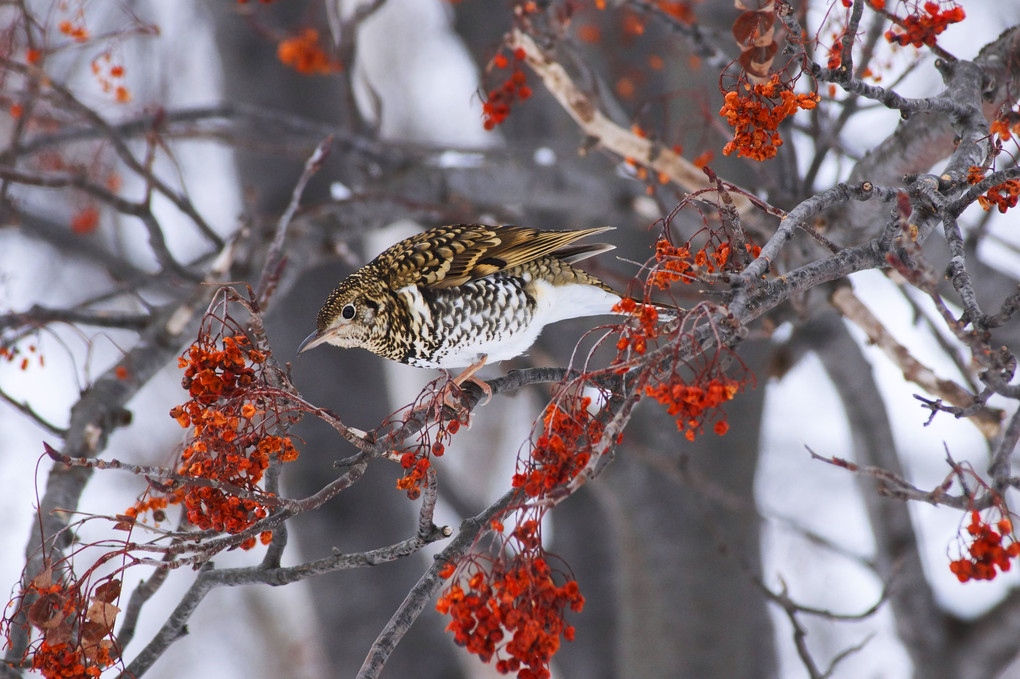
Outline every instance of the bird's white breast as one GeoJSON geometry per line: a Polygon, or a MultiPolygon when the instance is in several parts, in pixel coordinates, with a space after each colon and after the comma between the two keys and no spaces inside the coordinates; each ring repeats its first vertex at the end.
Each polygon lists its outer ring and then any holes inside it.
{"type": "Polygon", "coordinates": [[[543,279],[533,279],[525,273],[524,282],[528,293],[534,300],[534,307],[527,312],[501,313],[505,309],[521,307],[521,301],[514,298],[522,293],[510,287],[491,290],[486,308],[466,309],[461,299],[450,300],[449,313],[438,313],[433,309],[433,321],[437,326],[448,323],[460,326],[445,334],[451,339],[428,361],[416,361],[411,364],[423,367],[455,368],[473,364],[483,355],[491,362],[506,360],[523,354],[532,346],[546,325],[566,319],[612,313],[611,309],[621,298],[593,285],[573,284],[555,285],[543,279]],[[493,324],[492,317],[500,318],[499,324],[493,324]]]}

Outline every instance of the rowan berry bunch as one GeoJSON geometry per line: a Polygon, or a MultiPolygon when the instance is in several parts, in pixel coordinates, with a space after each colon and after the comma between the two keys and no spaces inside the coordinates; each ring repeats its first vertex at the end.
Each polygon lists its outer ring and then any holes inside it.
{"type": "Polygon", "coordinates": [[[447,564],[439,574],[448,579],[459,573],[440,598],[436,609],[452,618],[447,628],[454,633],[455,641],[486,662],[496,658],[495,668],[502,673],[516,673],[519,679],[549,678],[548,666],[563,639],[574,640],[574,628],[565,622],[565,610],[582,611],[584,600],[576,581],[569,573],[555,571],[543,546],[541,532],[542,521],[551,504],[533,501],[550,497],[555,490],[565,487],[587,467],[593,448],[604,436],[604,424],[591,411],[592,399],[575,394],[547,406],[538,435],[526,456],[518,456],[518,470],[511,481],[518,498],[517,506],[490,523],[494,534],[499,536],[498,557],[473,556],[456,564],[447,564]],[[503,520],[513,514],[515,526],[505,538],[503,520]]]}
{"type": "MultiPolygon", "coordinates": [[[[729,426],[722,405],[755,381],[753,375],[729,348],[723,348],[713,353],[705,353],[690,361],[681,361],[677,353],[669,363],[666,371],[655,369],[659,362],[643,363],[628,352],[639,355],[645,354],[648,341],[658,337],[660,331],[656,323],[658,313],[655,307],[625,300],[619,304],[620,310],[632,314],[636,320],[623,327],[617,346],[619,353],[614,363],[616,373],[623,374],[636,368],[642,371],[646,380],[642,388],[643,394],[665,406],[668,414],[675,418],[678,430],[690,441],[703,432],[706,425],[712,424],[713,431],[719,435],[727,433],[729,426]],[[736,363],[740,370],[736,377],[728,376],[726,366],[736,363]]],[[[706,305],[700,305],[685,314],[679,330],[670,337],[682,337],[683,327],[709,317],[710,313],[706,305]]],[[[672,344],[679,351],[685,342],[679,341],[672,344]]]]}
{"type": "Polygon", "coordinates": [[[280,62],[301,74],[308,75],[327,75],[342,70],[342,65],[330,58],[322,47],[319,32],[315,29],[306,27],[298,34],[280,41],[277,48],[277,56],[280,62]]]}
{"type": "Polygon", "coordinates": [[[998,117],[990,123],[990,133],[996,137],[998,142],[1006,142],[1012,140],[1014,134],[1020,135],[1020,111],[1012,108],[1009,108],[1002,111],[998,117]]]}
{"type": "Polygon", "coordinates": [[[1016,540],[1011,519],[996,506],[1000,518],[993,523],[989,520],[983,519],[979,511],[971,511],[967,534],[970,544],[966,546],[966,554],[950,562],[950,571],[963,583],[973,580],[992,580],[1001,572],[1008,572],[1011,568],[1011,559],[1020,556],[1020,544],[1016,540]]]}
{"type": "Polygon", "coordinates": [[[103,92],[112,94],[118,103],[128,103],[133,99],[129,89],[123,84],[126,71],[124,64],[118,59],[112,50],[107,50],[94,58],[91,63],[91,70],[103,92]]]}
{"type": "MultiPolygon", "coordinates": [[[[269,387],[266,373],[268,352],[255,346],[232,319],[223,320],[215,333],[211,328],[214,321],[208,316],[200,335],[179,360],[178,365],[185,370],[182,385],[191,397],[189,401],[170,410],[170,415],[184,428],[192,428],[178,468],[178,475],[215,483],[170,485],[166,493],[146,496],[125,512],[131,518],[147,511],[160,511],[169,505],[183,504],[189,522],[201,529],[234,534],[242,532],[267,515],[272,494],[263,490],[260,484],[271,461],[288,462],[297,458],[298,452],[289,436],[270,433],[282,422],[291,418],[285,412],[282,396],[269,387]]],[[[257,542],[252,536],[239,546],[250,550],[257,542]]],[[[266,530],[259,537],[263,544],[269,543],[272,533],[266,530]]]]}
{"type": "Polygon", "coordinates": [[[405,423],[412,418],[421,418],[422,426],[417,430],[415,442],[392,455],[390,459],[397,459],[404,471],[403,475],[397,482],[396,487],[406,492],[409,499],[417,500],[432,468],[432,458],[443,456],[452,439],[469,420],[469,413],[449,407],[447,400],[452,388],[455,396],[459,389],[447,377],[435,380],[423,390],[412,404],[401,409],[386,419],[388,424],[405,423]],[[445,387],[439,388],[440,382],[445,382],[445,387]]]}
{"type": "MultiPolygon", "coordinates": [[[[899,27],[899,31],[892,29],[886,31],[884,36],[888,42],[902,46],[911,45],[918,48],[925,46],[934,46],[938,35],[945,31],[949,25],[963,21],[965,17],[964,9],[953,2],[943,3],[928,1],[920,9],[914,2],[914,11],[902,19],[893,14],[887,14],[899,27]],[[942,5],[948,5],[945,9],[942,5]]],[[[879,4],[872,0],[872,6],[879,4]]]]}
{"type": "Polygon", "coordinates": [[[542,497],[554,489],[570,482],[585,468],[590,460],[591,448],[602,439],[604,424],[589,409],[593,400],[588,397],[570,400],[566,408],[556,403],[550,403],[545,411],[541,433],[525,458],[518,457],[518,470],[513,477],[512,486],[523,491],[528,498],[542,497]]]}
{"type": "MultiPolygon", "coordinates": [[[[679,246],[674,245],[667,237],[660,238],[655,245],[654,263],[647,279],[649,284],[666,291],[675,282],[690,284],[696,282],[711,283],[715,280],[713,276],[724,271],[739,271],[743,266],[741,259],[734,257],[732,241],[713,231],[702,231],[707,234],[705,245],[698,247],[693,244],[698,234],[679,246]]],[[[761,251],[760,247],[749,241],[744,241],[742,247],[750,259],[756,258],[761,251]]]]}
{"type": "MultiPolygon", "coordinates": [[[[1020,111],[1004,106],[989,126],[990,139],[993,144],[992,153],[994,158],[1002,153],[1006,143],[1017,143],[1014,135],[1020,136],[1020,111]]],[[[1020,199],[1020,179],[1009,179],[986,189],[985,193],[977,197],[978,204],[987,212],[995,208],[1003,214],[1011,208],[1015,207],[1020,199]]],[[[994,162],[988,166],[969,166],[966,179],[969,184],[976,184],[984,180],[987,172],[994,169],[994,162]]]]}
{"type": "Polygon", "coordinates": [[[26,652],[26,658],[31,658],[30,666],[48,679],[88,679],[97,677],[119,659],[119,652],[113,639],[113,626],[119,609],[115,604],[120,598],[121,580],[107,576],[97,586],[89,587],[88,578],[78,579],[66,560],[61,564],[48,566],[32,579],[18,600],[19,606],[11,606],[1,625],[5,636],[10,637],[10,627],[17,613],[24,612],[28,624],[38,635],[26,652]]]}
{"type": "Polygon", "coordinates": [[[987,168],[975,166],[970,166],[967,173],[966,180],[971,185],[975,184],[983,180],[986,174],[987,168]]]}
{"type": "Polygon", "coordinates": [[[461,423],[459,419],[440,420],[433,422],[419,432],[418,444],[400,453],[400,462],[405,474],[397,481],[397,488],[405,491],[409,499],[414,500],[420,497],[422,484],[426,481],[428,471],[431,467],[431,456],[441,457],[453,436],[460,430],[461,423]]]}
{"type": "Polygon", "coordinates": [[[743,389],[746,383],[731,379],[723,375],[711,377],[699,376],[691,382],[675,379],[645,386],[645,394],[665,406],[668,414],[676,418],[677,428],[689,441],[693,441],[697,435],[703,433],[705,424],[714,420],[713,431],[721,436],[728,432],[729,427],[725,413],[720,407],[727,401],[733,399],[736,394],[743,389]]]}
{"type": "Polygon", "coordinates": [[[494,56],[486,75],[490,77],[493,71],[506,71],[509,67],[509,74],[500,85],[488,91],[483,101],[483,122],[485,129],[491,130],[506,120],[513,106],[530,98],[533,90],[527,85],[527,76],[521,66],[526,55],[523,49],[519,48],[511,52],[511,58],[501,52],[494,56]]]}
{"type": "MultiPolygon", "coordinates": [[[[511,532],[503,555],[490,559],[477,557],[467,561],[459,568],[449,563],[439,572],[442,577],[452,580],[455,574],[460,573],[439,598],[437,611],[452,618],[446,629],[453,632],[455,641],[485,662],[496,658],[495,668],[502,673],[516,673],[518,679],[549,679],[549,662],[560,647],[561,639],[574,640],[575,629],[565,622],[565,610],[582,611],[585,599],[571,574],[554,571],[542,546],[540,519],[526,518],[511,532]]],[[[499,535],[505,530],[501,522],[493,520],[492,527],[499,535]]]]}
{"type": "Polygon", "coordinates": [[[622,360],[623,353],[629,349],[640,355],[646,352],[649,341],[654,340],[659,336],[658,323],[659,313],[657,308],[650,304],[641,304],[630,298],[624,298],[612,308],[614,312],[629,314],[632,320],[621,328],[621,336],[616,345],[618,352],[618,361],[622,360]]]}
{"type": "Polygon", "coordinates": [[[999,212],[1004,214],[1009,209],[1016,206],[1020,197],[1020,179],[1010,179],[1000,184],[990,187],[985,194],[977,197],[977,201],[985,211],[990,211],[993,207],[997,208],[999,212]]]}
{"type": "MultiPolygon", "coordinates": [[[[674,245],[667,233],[656,241],[654,258],[648,265],[649,269],[646,279],[646,296],[651,288],[667,290],[675,283],[689,285],[697,282],[710,285],[718,281],[719,273],[740,271],[747,262],[759,255],[761,248],[744,237],[739,243],[719,232],[704,228],[681,245],[674,245]],[[743,255],[735,257],[734,248],[743,255]],[[704,241],[700,248],[696,243],[704,241]]],[[[624,298],[612,308],[615,312],[629,315],[628,322],[622,326],[620,338],[616,345],[619,352],[615,363],[621,364],[620,371],[625,371],[622,365],[627,359],[625,352],[644,355],[650,344],[660,336],[660,308],[651,304],[642,304],[631,298],[624,298]]]]}
{"type": "Polygon", "coordinates": [[[734,129],[734,139],[726,144],[723,150],[724,155],[731,155],[735,150],[738,157],[746,157],[763,162],[774,157],[783,142],[777,128],[785,119],[800,110],[810,110],[815,108],[820,98],[816,92],[794,93],[792,81],[783,81],[778,73],[773,73],[769,80],[763,83],[738,82],[734,90],[724,92],[724,104],[718,114],[725,117],[728,125],[734,129]]]}

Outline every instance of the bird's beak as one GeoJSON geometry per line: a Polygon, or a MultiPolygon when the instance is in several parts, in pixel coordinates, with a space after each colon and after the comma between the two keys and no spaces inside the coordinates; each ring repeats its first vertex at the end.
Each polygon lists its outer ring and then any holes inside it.
{"type": "Polygon", "coordinates": [[[305,351],[313,348],[324,342],[328,339],[329,335],[318,330],[316,330],[303,340],[299,346],[297,352],[299,354],[305,351]]]}

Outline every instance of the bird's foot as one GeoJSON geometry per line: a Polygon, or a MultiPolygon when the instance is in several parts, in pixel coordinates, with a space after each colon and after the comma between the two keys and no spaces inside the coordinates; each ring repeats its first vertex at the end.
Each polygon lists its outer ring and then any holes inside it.
{"type": "Polygon", "coordinates": [[[484,394],[484,398],[478,405],[485,405],[491,400],[492,390],[486,382],[474,375],[485,363],[487,357],[483,355],[479,360],[468,367],[456,377],[451,379],[443,389],[443,402],[457,413],[459,419],[465,419],[463,415],[469,415],[462,401],[462,385],[466,382],[470,382],[478,386],[484,394]]]}

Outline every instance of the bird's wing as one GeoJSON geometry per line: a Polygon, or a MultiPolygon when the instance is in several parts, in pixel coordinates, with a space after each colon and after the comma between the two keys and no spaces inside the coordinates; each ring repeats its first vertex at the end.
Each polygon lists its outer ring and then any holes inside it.
{"type": "Polygon", "coordinates": [[[382,269],[381,274],[393,289],[400,289],[408,285],[437,288],[452,287],[530,262],[542,256],[553,255],[574,262],[613,247],[602,244],[569,246],[579,239],[614,228],[606,227],[569,231],[543,231],[513,226],[455,225],[433,229],[396,244],[376,259],[382,269]]]}

